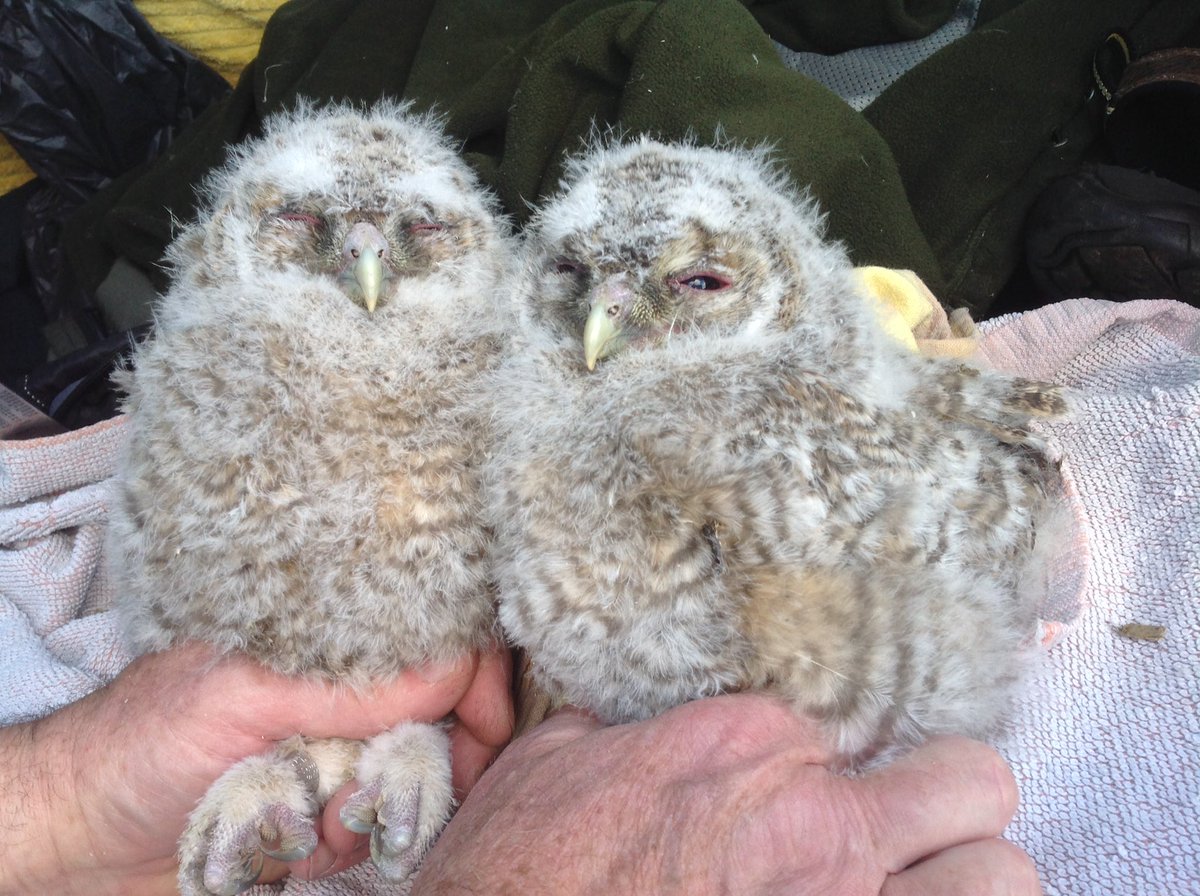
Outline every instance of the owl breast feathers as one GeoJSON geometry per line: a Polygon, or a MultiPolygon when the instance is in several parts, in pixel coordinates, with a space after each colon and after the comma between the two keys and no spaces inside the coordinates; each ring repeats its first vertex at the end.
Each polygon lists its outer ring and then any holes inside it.
{"type": "Polygon", "coordinates": [[[564,185],[530,222],[515,296],[520,318],[515,351],[499,375],[500,438],[487,470],[490,515],[496,531],[501,620],[546,687],[612,721],[639,719],[695,697],[754,687],[771,688],[826,723],[831,743],[851,765],[939,730],[986,735],[1000,723],[1030,637],[1054,537],[1056,471],[1028,424],[1066,409],[1057,389],[909,353],[884,333],[856,291],[845,252],[823,240],[820,215],[757,150],[660,144],[646,138],[598,147],[569,166],[564,185]]]}
{"type": "Polygon", "coordinates": [[[499,355],[494,292],[511,252],[495,207],[433,120],[385,102],[366,112],[340,106],[302,109],[270,120],[261,138],[231,149],[230,161],[208,181],[206,210],[180,233],[170,252],[174,283],[158,307],[155,334],[136,352],[134,372],[126,380],[131,431],[112,528],[126,627],[137,648],[158,648],[180,638],[197,638],[249,653],[279,670],[364,680],[425,659],[457,655],[486,639],[492,625],[478,479],[486,416],[475,402],[477,384],[499,355]]]}

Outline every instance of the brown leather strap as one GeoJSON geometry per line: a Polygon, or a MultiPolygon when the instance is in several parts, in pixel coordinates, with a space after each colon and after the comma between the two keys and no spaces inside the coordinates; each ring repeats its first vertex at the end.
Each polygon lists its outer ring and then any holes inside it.
{"type": "Polygon", "coordinates": [[[1114,96],[1114,106],[1145,88],[1160,84],[1177,82],[1200,88],[1200,48],[1184,47],[1155,51],[1129,63],[1124,72],[1114,96]]]}

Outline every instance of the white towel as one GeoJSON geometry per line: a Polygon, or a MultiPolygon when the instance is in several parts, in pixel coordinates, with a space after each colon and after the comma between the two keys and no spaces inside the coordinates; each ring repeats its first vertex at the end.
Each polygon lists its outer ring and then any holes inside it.
{"type": "Polygon", "coordinates": [[[1090,555],[1083,613],[1067,635],[1049,653],[1000,748],[1011,763],[1021,785],[1023,802],[1007,834],[1037,861],[1047,896],[1195,896],[1200,893],[1200,310],[1181,304],[1151,301],[1112,303],[1078,300],[981,323],[983,354],[998,368],[1075,387],[1080,397],[1078,419],[1052,428],[1067,458],[1082,506],[1090,555]],[[1130,640],[1116,631],[1129,622],[1166,627],[1162,641],[1130,640]]]}
{"type": "Polygon", "coordinates": [[[118,418],[81,430],[42,439],[0,442],[0,725],[39,717],[83,696],[115,676],[131,658],[123,648],[111,612],[105,612],[113,597],[101,557],[108,506],[108,483],[123,436],[123,419],[118,418]]]}
{"type": "MultiPolygon", "coordinates": [[[[1043,614],[1051,623],[1046,642],[1058,637],[1019,706],[1010,734],[998,745],[1017,773],[1023,802],[1007,834],[1035,857],[1048,896],[1197,896],[1200,892],[1200,404],[1200,310],[1172,302],[1109,303],[1079,300],[982,323],[981,354],[999,369],[1070,385],[1078,390],[1080,414],[1051,431],[1062,452],[1083,529],[1079,551],[1061,570],[1058,594],[1043,614]],[[1128,622],[1165,626],[1162,641],[1130,640],[1115,631],[1128,622]]],[[[0,725],[39,716],[84,694],[116,674],[127,660],[110,617],[111,589],[101,573],[100,536],[107,510],[107,485],[124,424],[119,419],[53,438],[0,445],[0,725]]],[[[341,896],[405,892],[382,884],[369,863],[325,881],[254,887],[250,895],[341,896]]]]}

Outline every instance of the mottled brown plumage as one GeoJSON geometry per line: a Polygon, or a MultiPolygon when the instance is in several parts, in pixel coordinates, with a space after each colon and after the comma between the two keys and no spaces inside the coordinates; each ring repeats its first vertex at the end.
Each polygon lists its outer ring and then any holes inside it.
{"type": "Polygon", "coordinates": [[[563,190],[535,215],[527,231],[524,263],[516,294],[522,325],[499,380],[501,436],[488,468],[491,518],[496,529],[501,620],[545,687],[613,722],[642,718],[697,696],[768,687],[825,722],[830,742],[848,766],[857,766],[936,731],[989,735],[1001,721],[1019,675],[1055,538],[1055,471],[1031,423],[1066,410],[1058,390],[911,353],[884,333],[856,288],[845,252],[823,241],[818,212],[757,151],[662,145],[645,139],[599,147],[570,165],[563,190]]]}
{"type": "MultiPolygon", "coordinates": [[[[510,250],[492,198],[487,197],[433,120],[385,103],[368,110],[306,107],[267,121],[264,137],[231,150],[231,161],[209,181],[207,210],[181,232],[170,252],[174,283],[160,303],[153,337],[138,349],[127,387],[130,437],[113,514],[111,551],[123,590],[120,607],[130,639],[137,649],[158,649],[189,637],[246,653],[286,674],[319,676],[356,685],[418,663],[457,657],[492,638],[494,621],[478,483],[488,421],[473,401],[500,348],[493,299],[510,250]]],[[[315,845],[311,818],[319,805],[357,770],[363,789],[342,815],[356,829],[373,830],[375,861],[392,877],[407,876],[444,822],[450,801],[446,734],[435,726],[404,726],[366,745],[293,741],[277,754],[236,767],[216,784],[194,816],[182,842],[180,884],[184,893],[231,892],[253,879],[261,841],[279,837],[283,855],[301,855],[315,845]]]]}

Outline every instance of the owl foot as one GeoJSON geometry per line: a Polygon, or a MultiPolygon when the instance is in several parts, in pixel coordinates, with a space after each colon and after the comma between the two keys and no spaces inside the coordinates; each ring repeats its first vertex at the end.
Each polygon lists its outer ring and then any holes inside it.
{"type": "Polygon", "coordinates": [[[372,858],[384,877],[394,881],[404,881],[413,873],[448,820],[453,808],[453,797],[450,775],[449,740],[444,730],[438,726],[414,723],[404,723],[368,742],[359,764],[358,780],[366,783],[342,806],[340,819],[348,829],[358,833],[369,833],[372,858]]]}
{"type": "Polygon", "coordinates": [[[178,882],[181,896],[234,896],[256,883],[266,856],[292,862],[312,854],[319,842],[313,821],[321,805],[340,784],[348,780],[361,745],[350,741],[309,741],[293,737],[269,754],[243,760],[217,779],[191,815],[180,842],[178,882]]]}

